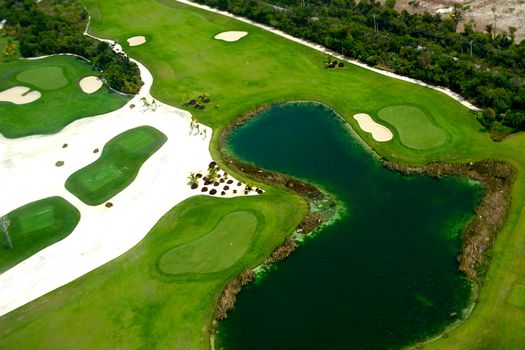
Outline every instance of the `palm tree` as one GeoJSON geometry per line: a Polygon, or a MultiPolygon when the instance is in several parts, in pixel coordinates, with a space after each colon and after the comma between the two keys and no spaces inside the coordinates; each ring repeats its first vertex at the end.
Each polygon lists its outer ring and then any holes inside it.
{"type": "Polygon", "coordinates": [[[215,167],[210,167],[208,170],[207,179],[212,182],[216,180],[217,176],[217,168],[215,167]]]}
{"type": "Polygon", "coordinates": [[[327,55],[325,58],[325,62],[324,62],[326,66],[328,66],[332,64],[332,57],[331,55],[327,55]]]}
{"type": "Polygon", "coordinates": [[[7,216],[2,216],[0,219],[0,227],[4,233],[10,249],[14,248],[13,247],[13,246],[8,230],[10,223],[11,223],[7,216]]]}
{"type": "Polygon", "coordinates": [[[199,180],[199,179],[195,173],[191,172],[189,176],[188,177],[188,186],[189,184],[192,188],[196,188],[198,186],[199,180]]]}

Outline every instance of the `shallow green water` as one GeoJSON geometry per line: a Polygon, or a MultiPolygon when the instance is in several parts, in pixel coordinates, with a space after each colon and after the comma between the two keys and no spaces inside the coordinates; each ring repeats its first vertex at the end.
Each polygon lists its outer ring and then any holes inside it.
{"type": "Polygon", "coordinates": [[[406,177],[386,170],[355,138],[339,118],[329,108],[309,103],[279,105],[265,112],[233,133],[228,140],[229,149],[238,157],[262,167],[292,175],[321,185],[345,204],[347,213],[339,221],[325,228],[313,238],[306,240],[296,252],[263,279],[240,293],[234,312],[219,327],[218,342],[223,349],[395,349],[421,340],[438,332],[455,319],[450,313],[459,313],[468,305],[469,285],[458,271],[456,256],[459,250],[461,228],[472,214],[481,194],[480,188],[460,179],[449,178],[437,180],[422,176],[406,177]]]}

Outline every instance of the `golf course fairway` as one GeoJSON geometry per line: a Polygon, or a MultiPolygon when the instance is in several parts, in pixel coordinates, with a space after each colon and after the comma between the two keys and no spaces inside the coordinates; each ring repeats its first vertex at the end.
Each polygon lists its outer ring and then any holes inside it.
{"type": "MultiPolygon", "coordinates": [[[[465,163],[486,159],[502,160],[511,164],[517,171],[509,214],[490,251],[491,263],[472,312],[467,319],[445,337],[424,346],[429,349],[525,349],[525,312],[523,299],[525,282],[525,164],[525,134],[521,133],[499,143],[493,142],[477,121],[473,113],[446,95],[424,87],[387,77],[351,64],[335,71],[324,67],[325,54],[237,20],[169,0],[147,1],[117,1],[86,0],[86,5],[91,15],[90,33],[124,43],[127,38],[142,34],[148,38],[148,44],[126,48],[127,53],[147,66],[154,78],[152,94],[158,101],[189,110],[188,101],[205,93],[212,100],[205,109],[189,109],[198,121],[214,129],[210,151],[221,167],[245,182],[251,181],[241,174],[234,173],[222,159],[219,147],[220,134],[240,117],[269,104],[290,101],[318,101],[330,107],[349,123],[356,135],[349,136],[346,130],[340,130],[346,137],[358,137],[380,156],[391,161],[417,166],[432,162],[465,163]],[[420,118],[411,126],[389,123],[397,132],[391,141],[380,143],[359,128],[352,115],[366,113],[376,118],[381,110],[391,106],[411,106],[424,112],[434,129],[419,125],[420,118]],[[436,136],[435,128],[446,135],[446,141],[423,146],[419,143],[405,144],[402,134],[418,132],[417,139],[436,136]],[[245,31],[250,34],[235,43],[213,39],[216,34],[229,31],[245,31]]],[[[141,243],[122,256],[70,283],[0,318],[0,349],[37,348],[147,348],[208,349],[215,307],[225,285],[242,271],[258,265],[295,230],[307,211],[307,204],[299,197],[283,189],[260,185],[266,190],[262,196],[228,199],[195,196],[175,207],[162,218],[141,243]],[[159,271],[159,260],[169,250],[201,238],[213,231],[225,215],[238,211],[249,212],[257,217],[258,224],[249,247],[239,260],[223,270],[210,273],[188,273],[169,275],[159,271]]],[[[439,267],[452,273],[458,242],[450,238],[449,260],[439,267]]],[[[38,129],[34,126],[21,130],[0,122],[4,135],[30,134],[38,129]]],[[[436,301],[424,293],[415,293],[409,302],[436,306],[436,301]]],[[[45,131],[58,130],[66,124],[66,114],[59,113],[54,129],[47,124],[45,131]]],[[[351,220],[368,208],[355,205],[346,209],[351,220]]],[[[31,109],[46,100],[47,91],[43,90],[40,100],[18,107],[31,109]]],[[[325,234],[306,244],[318,245],[321,253],[325,234]]],[[[397,203],[400,209],[415,205],[409,200],[397,203]]],[[[353,260],[363,253],[350,246],[353,260]]],[[[333,174],[350,179],[354,173],[339,174],[335,169],[333,174]]],[[[435,229],[455,220],[435,222],[435,229]]],[[[296,260],[309,249],[298,248],[296,260]]],[[[98,105],[75,99],[85,107],[98,105]]],[[[419,339],[412,341],[425,341],[426,332],[422,332],[419,339]]],[[[238,296],[241,304],[249,291],[238,296]]],[[[277,273],[288,268],[284,261],[277,273]]],[[[309,141],[313,143],[320,138],[314,134],[309,141]]],[[[415,264],[418,269],[426,270],[425,265],[415,264]]],[[[55,105],[57,111],[64,111],[65,107],[55,105]]],[[[443,299],[452,304],[459,299],[443,299]]],[[[444,329],[441,324],[430,332],[444,329]]],[[[452,316],[440,314],[441,320],[452,316]]],[[[385,268],[396,267],[386,262],[385,268]]],[[[359,199],[350,198],[349,204],[359,199]]],[[[398,241],[393,239],[391,249],[398,241]]],[[[300,161],[292,157],[289,162],[300,161]]],[[[432,244],[427,251],[433,253],[432,244]]],[[[448,184],[456,180],[444,180],[448,184]]]]}

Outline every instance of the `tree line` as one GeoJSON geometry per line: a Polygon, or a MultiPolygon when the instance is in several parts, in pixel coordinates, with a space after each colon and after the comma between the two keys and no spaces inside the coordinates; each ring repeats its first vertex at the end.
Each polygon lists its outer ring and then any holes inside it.
{"type": "Polygon", "coordinates": [[[139,68],[124,54],[114,52],[108,43],[99,41],[83,34],[88,22],[88,14],[80,0],[49,0],[37,3],[33,0],[0,0],[0,19],[6,19],[4,30],[7,36],[18,41],[20,54],[24,57],[34,57],[45,55],[63,53],[70,53],[82,56],[90,60],[96,69],[102,71],[102,75],[110,87],[123,93],[136,94],[142,85],[139,68]]]}
{"type": "MultiPolygon", "coordinates": [[[[525,129],[525,41],[517,44],[514,39],[516,28],[511,28],[496,35],[494,25],[488,25],[484,32],[476,31],[472,24],[466,24],[461,32],[456,31],[462,18],[464,9],[461,5],[455,4],[452,13],[446,17],[436,14],[411,14],[406,11],[398,12],[394,10],[395,0],[388,0],[383,4],[373,0],[248,0],[195,0],[200,3],[236,14],[276,28],[294,36],[320,44],[334,51],[372,66],[424,81],[431,84],[447,87],[483,109],[478,118],[485,127],[492,132],[493,137],[500,138],[511,132],[525,129]]],[[[414,7],[418,1],[412,1],[414,7]]]]}

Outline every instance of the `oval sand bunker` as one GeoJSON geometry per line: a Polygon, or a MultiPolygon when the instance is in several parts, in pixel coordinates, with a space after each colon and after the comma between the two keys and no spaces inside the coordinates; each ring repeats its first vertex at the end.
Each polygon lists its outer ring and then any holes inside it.
{"type": "Polygon", "coordinates": [[[83,92],[89,94],[93,93],[97,91],[102,87],[103,83],[101,79],[95,76],[87,76],[80,80],[79,85],[83,92]]]}
{"type": "Polygon", "coordinates": [[[41,92],[34,90],[30,92],[30,88],[22,86],[16,86],[0,92],[0,102],[10,102],[18,105],[30,103],[35,101],[41,97],[41,92]]]}
{"type": "Polygon", "coordinates": [[[247,32],[243,31],[228,31],[216,35],[214,38],[220,40],[226,41],[229,42],[233,42],[237,41],[248,34],[247,32]]]}
{"type": "Polygon", "coordinates": [[[127,40],[129,46],[138,46],[143,44],[147,41],[146,40],[145,36],[137,36],[129,38],[127,40]]]}
{"type": "Polygon", "coordinates": [[[391,140],[393,136],[392,132],[386,127],[376,122],[367,114],[363,113],[360,113],[353,116],[353,118],[357,121],[359,125],[362,130],[371,134],[374,140],[381,142],[385,142],[391,140]]]}

